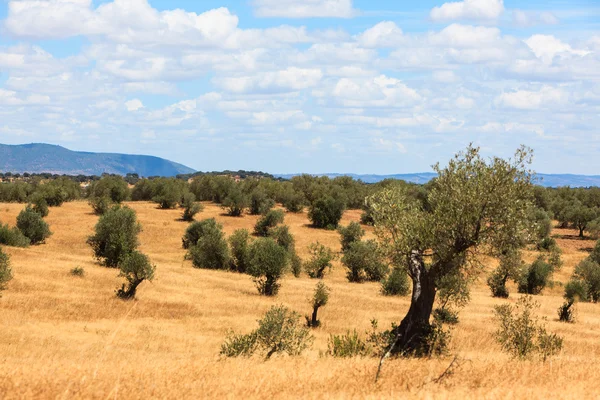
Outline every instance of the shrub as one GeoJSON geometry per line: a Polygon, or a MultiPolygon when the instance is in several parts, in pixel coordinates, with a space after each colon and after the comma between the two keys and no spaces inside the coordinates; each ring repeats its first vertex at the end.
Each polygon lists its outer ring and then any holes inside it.
{"type": "Polygon", "coordinates": [[[263,216],[259,219],[255,225],[254,229],[254,233],[258,236],[265,237],[269,235],[269,230],[274,227],[279,223],[283,223],[284,219],[284,212],[281,210],[270,210],[263,216]]]}
{"type": "Polygon", "coordinates": [[[299,355],[307,348],[308,348],[314,339],[310,334],[310,331],[299,323],[300,315],[282,305],[278,306],[272,306],[262,319],[258,321],[259,327],[254,331],[246,335],[235,335],[231,332],[221,348],[220,354],[229,357],[245,356],[248,357],[259,351],[264,354],[265,359],[271,358],[274,354],[281,353],[286,353],[291,356],[299,355]]]}
{"type": "Polygon", "coordinates": [[[151,264],[147,256],[137,251],[133,251],[124,257],[119,264],[120,274],[119,272],[119,277],[124,277],[127,281],[127,288],[124,283],[121,288],[117,290],[116,294],[119,298],[127,300],[135,298],[137,287],[145,280],[153,280],[156,267],[151,264]]]}
{"type": "Polygon", "coordinates": [[[541,293],[542,290],[546,287],[553,272],[553,267],[541,257],[534,261],[531,265],[524,273],[519,283],[518,288],[519,293],[530,294],[536,295],[541,293]]]}
{"type": "Polygon", "coordinates": [[[108,196],[102,196],[98,197],[94,197],[90,198],[88,202],[92,209],[95,215],[102,215],[106,213],[110,208],[112,203],[108,196]]]}
{"type": "Polygon", "coordinates": [[[332,269],[332,262],[335,258],[332,250],[318,242],[310,244],[308,248],[310,255],[310,259],[305,262],[304,268],[310,278],[314,278],[323,279],[326,269],[332,269]]]}
{"type": "Polygon", "coordinates": [[[590,257],[580,262],[576,267],[573,274],[573,279],[579,281],[585,284],[587,293],[586,297],[581,299],[583,301],[589,301],[596,302],[600,301],[600,265],[590,257]]]}
{"type": "Polygon", "coordinates": [[[341,237],[341,242],[342,252],[347,251],[352,243],[359,241],[364,236],[365,232],[358,223],[352,222],[346,227],[339,227],[338,232],[341,237]]]}
{"type": "Polygon", "coordinates": [[[509,294],[508,290],[506,286],[506,282],[509,276],[501,270],[497,269],[487,278],[487,283],[491,291],[493,297],[502,298],[508,298],[509,294]]]}
{"type": "Polygon", "coordinates": [[[136,249],[139,244],[137,236],[141,230],[141,226],[137,221],[135,211],[127,207],[115,206],[101,216],[95,227],[95,234],[89,237],[87,242],[92,248],[94,252],[94,256],[106,266],[116,268],[121,259],[136,249]]]}
{"type": "Polygon", "coordinates": [[[523,264],[520,252],[514,248],[504,251],[502,255],[501,253],[499,266],[494,271],[487,279],[487,283],[492,293],[492,297],[504,298],[508,298],[509,294],[506,284],[509,278],[518,282],[521,278],[523,274],[523,264]]]}
{"type": "Polygon", "coordinates": [[[231,266],[233,270],[244,274],[248,269],[250,253],[249,252],[249,243],[250,235],[247,229],[238,229],[229,237],[229,241],[231,249],[231,266]]]}
{"type": "Polygon", "coordinates": [[[459,322],[458,313],[449,309],[445,308],[436,308],[433,313],[434,320],[440,323],[452,324],[456,324],[459,322]]]}
{"type": "Polygon", "coordinates": [[[231,257],[229,248],[220,224],[212,224],[209,219],[204,221],[207,221],[205,228],[195,244],[189,248],[188,256],[192,261],[193,266],[197,268],[208,269],[216,269],[225,270],[230,267],[230,259],[231,257]]]}
{"type": "Polygon", "coordinates": [[[127,182],[120,176],[110,175],[106,175],[99,180],[91,184],[88,189],[88,194],[90,198],[108,198],[109,202],[119,204],[124,201],[129,197],[129,190],[127,182]]]}
{"type": "Polygon", "coordinates": [[[310,301],[313,308],[312,317],[306,316],[307,326],[313,328],[320,327],[321,323],[317,315],[319,308],[326,305],[328,303],[330,290],[323,282],[318,282],[315,289],[312,299],[310,301]]]}
{"type": "Polygon", "coordinates": [[[309,211],[308,216],[314,227],[331,230],[336,229],[343,215],[345,209],[345,205],[343,201],[339,199],[335,199],[330,196],[325,196],[314,201],[311,205],[309,211]]]}
{"type": "Polygon", "coordinates": [[[380,251],[375,241],[371,240],[367,241],[361,241],[352,243],[349,248],[345,253],[341,260],[343,264],[347,269],[347,278],[350,282],[354,282],[358,283],[366,281],[381,281],[386,275],[388,268],[380,251]]]}
{"type": "Polygon", "coordinates": [[[85,274],[85,270],[81,267],[75,267],[70,270],[70,275],[79,277],[83,277],[85,274]]]}
{"type": "Polygon", "coordinates": [[[239,217],[243,214],[244,210],[248,207],[249,203],[249,198],[241,191],[242,190],[235,185],[229,192],[222,202],[222,208],[226,209],[229,216],[239,217]]]}
{"type": "Polygon", "coordinates": [[[408,294],[410,290],[410,285],[407,274],[405,270],[399,267],[394,267],[391,271],[386,278],[381,281],[381,294],[388,296],[404,296],[408,294]]]}
{"type": "Polygon", "coordinates": [[[47,223],[43,219],[41,215],[28,206],[22,211],[21,211],[17,218],[17,228],[29,239],[31,244],[35,245],[36,244],[42,243],[52,234],[47,223]]]}
{"type": "Polygon", "coordinates": [[[277,294],[280,287],[279,280],[283,275],[285,271],[287,262],[287,254],[285,249],[277,244],[272,238],[259,238],[252,243],[250,247],[250,256],[249,267],[247,271],[250,275],[254,277],[254,281],[260,294],[268,296],[273,296],[277,294]]]}
{"type": "Polygon", "coordinates": [[[523,296],[518,301],[515,307],[507,304],[495,307],[495,317],[500,325],[499,329],[495,332],[495,338],[501,346],[502,350],[517,358],[528,358],[537,353],[543,361],[549,357],[559,352],[562,348],[563,339],[555,334],[548,334],[544,326],[540,324],[534,314],[534,310],[539,308],[539,304],[534,301],[531,296],[523,296]]]}
{"type": "Polygon", "coordinates": [[[343,335],[330,335],[328,342],[328,347],[327,354],[336,357],[346,358],[358,356],[368,356],[372,354],[367,343],[362,339],[361,339],[356,330],[352,331],[347,331],[347,333],[343,335]]]}
{"type": "Polygon", "coordinates": [[[183,195],[187,192],[186,182],[172,178],[158,178],[151,181],[152,199],[153,202],[157,203],[160,209],[171,209],[176,208],[178,204],[182,201],[183,195]]]}
{"type": "Polygon", "coordinates": [[[182,206],[184,209],[182,216],[182,220],[189,222],[193,221],[196,214],[197,214],[203,210],[203,206],[199,203],[194,202],[196,199],[194,194],[188,192],[183,195],[182,206]]]}
{"type": "Polygon", "coordinates": [[[538,243],[536,247],[538,251],[544,251],[549,252],[553,250],[559,248],[555,239],[550,237],[545,237],[538,243]]]}
{"type": "Polygon", "coordinates": [[[184,235],[182,239],[182,244],[184,249],[188,249],[193,246],[197,243],[199,238],[206,234],[206,232],[217,230],[221,230],[222,226],[213,218],[200,221],[194,222],[188,226],[184,235]]]}
{"type": "Polygon", "coordinates": [[[300,277],[302,270],[302,261],[300,257],[294,252],[295,253],[291,255],[290,260],[291,269],[292,273],[296,278],[300,277]]]}
{"type": "Polygon", "coordinates": [[[268,197],[264,189],[258,186],[252,193],[250,197],[250,214],[255,215],[264,215],[275,206],[275,201],[268,197]]]}
{"type": "Polygon", "coordinates": [[[578,301],[588,301],[589,296],[588,292],[589,288],[585,282],[576,278],[572,278],[565,287],[565,291],[564,295],[565,301],[558,309],[559,320],[563,322],[567,322],[571,323],[575,322],[575,313],[574,304],[578,301]]]}
{"type": "Polygon", "coordinates": [[[13,278],[12,271],[10,265],[10,257],[2,251],[0,247],[0,292],[6,289],[8,282],[13,278]]]}
{"type": "Polygon", "coordinates": [[[295,191],[290,191],[284,195],[282,200],[282,204],[288,212],[298,213],[303,212],[305,199],[303,194],[295,191]]]}
{"type": "Polygon", "coordinates": [[[17,247],[26,247],[30,245],[30,239],[25,236],[17,227],[10,228],[8,225],[4,225],[0,223],[0,244],[8,246],[17,247]]]}
{"type": "Polygon", "coordinates": [[[272,238],[281,246],[288,252],[295,252],[295,240],[293,236],[290,232],[288,226],[283,225],[271,229],[268,236],[272,238]]]}
{"type": "Polygon", "coordinates": [[[44,198],[38,194],[37,194],[35,195],[34,195],[31,202],[33,211],[37,212],[43,218],[47,217],[49,213],[49,209],[48,204],[45,198],[44,198]]]}

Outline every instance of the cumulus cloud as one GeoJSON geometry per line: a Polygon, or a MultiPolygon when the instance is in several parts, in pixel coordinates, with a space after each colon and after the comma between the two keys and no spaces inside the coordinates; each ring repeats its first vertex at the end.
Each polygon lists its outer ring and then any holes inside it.
{"type": "Polygon", "coordinates": [[[563,104],[565,104],[568,100],[568,93],[561,89],[549,86],[545,86],[538,90],[520,90],[503,93],[496,98],[496,104],[501,107],[525,110],[539,110],[545,108],[549,108],[563,104]]]}
{"type": "Polygon", "coordinates": [[[125,106],[128,111],[136,111],[144,107],[142,102],[138,99],[133,99],[126,102],[125,101],[125,106]]]}
{"type": "Polygon", "coordinates": [[[504,7],[503,0],[466,0],[457,2],[448,2],[438,7],[433,8],[430,13],[430,18],[434,21],[438,22],[458,20],[492,21],[498,19],[504,11],[504,7]]]}
{"type": "Polygon", "coordinates": [[[352,0],[254,0],[252,3],[256,15],[262,17],[278,17],[295,18],[318,17],[349,18],[353,17],[356,13],[352,4],[352,0]]]}
{"type": "Polygon", "coordinates": [[[520,27],[529,27],[537,25],[557,25],[560,21],[554,14],[550,12],[537,12],[525,11],[517,9],[512,10],[512,16],[513,24],[520,27]]]}
{"type": "Polygon", "coordinates": [[[401,43],[403,39],[403,31],[393,22],[389,21],[385,21],[377,24],[357,36],[357,40],[360,46],[371,48],[393,47],[401,43]]]}

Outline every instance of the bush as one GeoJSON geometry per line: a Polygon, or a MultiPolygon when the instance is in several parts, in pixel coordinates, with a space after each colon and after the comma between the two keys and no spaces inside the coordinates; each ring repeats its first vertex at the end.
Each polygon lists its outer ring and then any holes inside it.
{"type": "Polygon", "coordinates": [[[195,245],[189,248],[188,256],[192,261],[193,266],[197,268],[208,269],[216,269],[225,270],[230,267],[230,259],[231,257],[229,248],[220,224],[212,223],[211,220],[205,220],[206,223],[202,232],[195,245]]]}
{"type": "Polygon", "coordinates": [[[313,296],[311,300],[311,306],[313,307],[313,311],[311,317],[306,316],[307,326],[313,328],[320,327],[321,323],[317,315],[319,308],[326,305],[328,303],[330,290],[323,282],[318,282],[315,289],[313,296]]]}
{"type": "Polygon", "coordinates": [[[79,277],[83,277],[85,274],[85,270],[81,267],[75,267],[70,270],[70,275],[79,277]]]}
{"type": "Polygon", "coordinates": [[[542,258],[541,257],[534,261],[531,265],[524,273],[519,283],[518,288],[519,293],[530,294],[536,295],[541,293],[542,290],[546,287],[553,272],[553,267],[542,258]]]}
{"type": "Polygon", "coordinates": [[[332,269],[332,262],[335,258],[332,250],[318,242],[310,244],[308,248],[310,255],[310,259],[305,262],[304,268],[310,278],[323,279],[326,269],[332,269]]]}
{"type": "Polygon", "coordinates": [[[180,180],[173,178],[159,178],[151,180],[152,201],[158,204],[160,209],[175,209],[179,203],[181,203],[184,195],[188,189],[185,181],[180,180]]]}
{"type": "Polygon", "coordinates": [[[264,215],[275,206],[275,201],[268,197],[264,189],[258,186],[252,193],[250,197],[250,214],[255,215],[264,215]]]}
{"type": "Polygon", "coordinates": [[[274,354],[281,353],[286,353],[291,356],[299,355],[307,348],[308,348],[314,339],[307,328],[302,326],[299,322],[299,314],[288,309],[287,307],[282,305],[278,306],[273,306],[258,323],[259,327],[254,331],[246,335],[235,335],[231,332],[221,348],[220,354],[229,357],[245,356],[248,357],[259,351],[264,354],[265,359],[271,358],[274,354]]]}
{"type": "Polygon", "coordinates": [[[493,297],[502,298],[509,298],[509,293],[506,284],[508,277],[506,273],[499,269],[497,269],[488,277],[487,282],[488,286],[490,289],[493,297]]]}
{"type": "Polygon", "coordinates": [[[365,232],[358,223],[352,222],[346,227],[339,227],[338,232],[341,237],[340,241],[341,241],[342,252],[347,251],[352,243],[359,241],[364,236],[365,232]]]}
{"type": "Polygon", "coordinates": [[[549,357],[559,352],[562,348],[563,339],[555,334],[548,334],[544,326],[538,323],[537,319],[534,315],[534,310],[539,308],[539,304],[534,301],[531,296],[523,296],[517,303],[515,307],[506,304],[495,307],[495,317],[500,325],[499,329],[495,332],[495,338],[501,346],[502,350],[517,358],[528,358],[537,353],[544,362],[549,357]]]}
{"type": "Polygon", "coordinates": [[[351,282],[360,283],[366,281],[381,281],[386,275],[388,268],[380,251],[375,241],[370,240],[368,241],[361,241],[352,243],[342,258],[342,263],[347,269],[347,279],[351,282]]]}
{"type": "Polygon", "coordinates": [[[287,263],[287,253],[285,249],[277,244],[272,238],[259,238],[250,245],[250,256],[249,267],[247,271],[250,275],[254,277],[254,281],[260,294],[268,296],[273,296],[277,294],[280,287],[279,280],[283,275],[285,271],[287,263]]]}
{"type": "Polygon", "coordinates": [[[293,275],[297,278],[300,277],[302,270],[302,261],[300,257],[294,252],[295,253],[291,255],[290,259],[291,271],[293,275]]]}
{"type": "Polygon", "coordinates": [[[106,266],[116,268],[123,257],[134,251],[139,245],[137,236],[141,230],[141,226],[137,221],[135,211],[127,207],[115,206],[101,216],[95,227],[95,234],[89,237],[87,242],[92,248],[94,252],[94,256],[106,266]]]}
{"type": "Polygon", "coordinates": [[[331,230],[336,229],[342,217],[345,210],[345,205],[343,201],[339,199],[335,199],[329,195],[315,200],[311,205],[309,211],[308,216],[314,227],[331,230]]]}
{"type": "Polygon", "coordinates": [[[230,216],[238,217],[242,215],[244,211],[249,205],[249,200],[247,196],[243,193],[239,187],[235,186],[229,192],[227,196],[223,199],[222,204],[222,208],[227,210],[227,214],[230,216]]]}
{"type": "Polygon", "coordinates": [[[6,289],[8,283],[12,278],[12,271],[10,265],[10,257],[2,251],[0,247],[0,294],[1,296],[1,291],[6,289]]]}
{"type": "Polygon", "coordinates": [[[250,255],[249,250],[249,245],[250,235],[247,229],[238,229],[229,237],[229,241],[231,249],[231,269],[244,274],[248,268],[250,255]]]}
{"type": "Polygon", "coordinates": [[[124,257],[119,264],[120,274],[119,272],[119,277],[124,277],[127,281],[127,288],[124,283],[121,288],[117,290],[116,294],[119,298],[127,300],[135,298],[137,287],[145,280],[153,280],[156,267],[151,264],[147,256],[137,251],[133,251],[124,257]]]}
{"type": "Polygon", "coordinates": [[[102,215],[106,213],[110,209],[112,204],[110,198],[107,196],[101,196],[99,197],[93,197],[89,199],[88,203],[92,208],[94,214],[98,215],[102,215]]]}
{"type": "Polygon", "coordinates": [[[255,225],[254,230],[255,235],[265,237],[269,235],[269,230],[274,227],[279,223],[283,223],[284,219],[284,212],[281,210],[270,210],[263,216],[259,219],[255,225]]]}
{"type": "Polygon", "coordinates": [[[388,296],[404,296],[409,294],[410,288],[410,283],[406,271],[403,269],[395,266],[386,278],[381,281],[381,294],[388,296]]]}
{"type": "Polygon", "coordinates": [[[348,358],[358,356],[368,356],[372,354],[367,343],[362,339],[360,337],[356,330],[352,331],[347,331],[347,333],[343,335],[330,335],[328,342],[328,347],[327,354],[334,357],[348,358]]]}
{"type": "Polygon", "coordinates": [[[182,244],[184,249],[188,249],[193,246],[197,243],[200,237],[204,236],[207,232],[217,230],[221,230],[222,226],[213,218],[200,221],[194,222],[188,226],[184,235],[182,239],[182,244]]]}
{"type": "Polygon", "coordinates": [[[36,244],[42,243],[52,234],[47,223],[43,219],[41,215],[28,206],[22,211],[21,211],[17,218],[17,228],[29,239],[31,244],[35,245],[36,244]]]}
{"type": "Polygon", "coordinates": [[[559,248],[555,239],[550,237],[545,237],[538,243],[536,247],[538,251],[544,251],[549,252],[553,250],[559,248]]]}
{"type": "Polygon", "coordinates": [[[129,190],[127,182],[120,176],[112,175],[102,176],[101,179],[92,183],[88,188],[88,196],[91,198],[107,198],[109,202],[119,204],[126,200],[129,196],[129,190]]]}
{"type": "Polygon", "coordinates": [[[199,203],[194,202],[196,199],[194,194],[188,192],[183,195],[182,206],[184,209],[182,216],[182,220],[189,222],[193,221],[196,214],[197,214],[203,210],[203,206],[199,203]]]}
{"type": "Polygon", "coordinates": [[[438,308],[433,311],[433,316],[435,321],[439,323],[453,324],[457,324],[459,322],[458,313],[449,309],[445,308],[438,308]]]}
{"type": "Polygon", "coordinates": [[[33,211],[37,212],[43,218],[47,217],[49,213],[49,209],[47,201],[41,196],[39,195],[34,195],[31,202],[33,211]]]}
{"type": "Polygon", "coordinates": [[[25,236],[17,227],[10,228],[8,225],[4,225],[0,223],[0,244],[13,247],[26,247],[30,245],[30,239],[25,236]]]}
{"type": "Polygon", "coordinates": [[[303,194],[292,190],[284,195],[282,200],[282,204],[288,212],[299,213],[303,212],[305,199],[303,194]]]}
{"type": "Polygon", "coordinates": [[[596,302],[600,301],[600,264],[594,261],[590,257],[580,262],[576,267],[573,274],[573,279],[585,283],[587,295],[582,301],[589,301],[596,302]]]}

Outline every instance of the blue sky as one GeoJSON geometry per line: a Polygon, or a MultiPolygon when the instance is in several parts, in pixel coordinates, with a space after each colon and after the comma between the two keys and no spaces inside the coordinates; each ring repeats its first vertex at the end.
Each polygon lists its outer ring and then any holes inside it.
{"type": "Polygon", "coordinates": [[[313,0],[181,0],[0,0],[0,143],[48,142],[77,150],[151,154],[177,161],[199,170],[246,169],[277,173],[306,172],[402,173],[428,171],[436,161],[444,162],[473,141],[487,155],[510,156],[521,143],[535,149],[534,167],[538,172],[600,174],[600,1],[530,1],[474,0],[455,1],[313,0]]]}

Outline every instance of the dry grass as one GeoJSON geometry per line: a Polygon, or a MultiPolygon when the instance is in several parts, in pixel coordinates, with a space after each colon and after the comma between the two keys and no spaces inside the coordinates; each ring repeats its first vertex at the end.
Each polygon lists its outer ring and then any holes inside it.
{"type": "MultiPolygon", "coordinates": [[[[445,370],[452,358],[424,360],[395,360],[387,363],[377,385],[373,380],[378,360],[364,358],[341,360],[318,356],[327,348],[327,336],[355,328],[360,332],[368,330],[371,318],[377,318],[382,328],[404,316],[409,299],[381,297],[377,284],[349,284],[339,261],[324,281],[333,289],[330,302],[319,314],[324,326],[314,332],[316,338],[312,349],[299,358],[279,357],[267,362],[256,359],[219,360],[219,348],[229,328],[243,333],[255,328],[255,321],[273,304],[283,303],[303,314],[310,312],[307,300],[315,285],[314,279],[286,277],[277,299],[260,298],[249,276],[217,271],[196,270],[185,261],[180,239],[188,224],[178,221],[180,210],[158,210],[150,203],[132,203],[142,224],[141,247],[158,267],[155,282],[141,284],[137,301],[125,302],[115,299],[114,292],[121,282],[116,271],[97,266],[85,241],[97,220],[85,202],[74,202],[52,210],[47,219],[54,233],[45,245],[23,249],[9,248],[15,277],[0,300],[0,398],[443,398],[596,398],[600,372],[600,305],[580,304],[577,324],[559,324],[555,313],[561,302],[562,286],[553,287],[537,298],[541,305],[540,313],[548,318],[548,328],[565,337],[564,353],[547,363],[513,361],[500,352],[493,339],[492,307],[505,301],[491,298],[482,278],[474,285],[471,304],[461,313],[461,323],[454,329],[452,352],[470,360],[441,383],[430,382],[445,370]],[[77,265],[87,272],[84,278],[71,276],[68,272],[77,265]]],[[[306,256],[306,245],[315,240],[339,250],[338,233],[309,228],[305,214],[286,214],[286,221],[296,238],[300,256],[306,256]]],[[[558,242],[564,250],[565,267],[555,277],[565,283],[577,263],[594,243],[569,237],[576,232],[560,230],[558,242]]],[[[253,228],[256,217],[235,218],[222,216],[219,207],[209,204],[197,218],[216,217],[224,226],[227,234],[240,227],[253,228]]],[[[0,204],[0,221],[12,224],[23,205],[0,204]]],[[[359,219],[359,212],[346,212],[343,223],[359,219]]]]}

